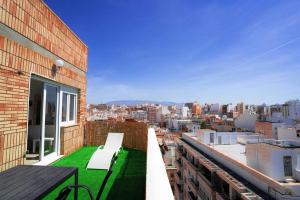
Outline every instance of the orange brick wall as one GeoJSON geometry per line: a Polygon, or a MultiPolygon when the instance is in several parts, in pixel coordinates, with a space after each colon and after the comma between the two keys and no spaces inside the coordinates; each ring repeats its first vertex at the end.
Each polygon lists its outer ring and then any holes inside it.
{"type": "Polygon", "coordinates": [[[147,148],[147,137],[148,129],[146,124],[141,122],[125,122],[105,121],[88,121],[85,125],[84,138],[85,136],[85,142],[84,142],[86,146],[97,146],[104,145],[109,132],[119,132],[124,133],[123,147],[131,148],[141,150],[146,152],[147,148]]]}
{"type": "MultiPolygon", "coordinates": [[[[77,117],[78,125],[76,133],[72,135],[83,137],[83,126],[85,122],[86,102],[86,75],[77,73],[67,68],[63,68],[57,72],[56,78],[52,76],[52,68],[54,61],[15,42],[7,38],[0,35],[0,171],[5,170],[14,166],[24,163],[24,155],[26,151],[28,104],[30,78],[31,74],[36,74],[59,83],[74,87],[79,90],[78,99],[78,110],[77,117]]],[[[36,0],[8,0],[0,0],[0,22],[8,26],[53,53],[72,64],[79,69],[86,71],[87,67],[87,48],[48,8],[42,1],[36,0]]],[[[76,140],[71,140],[75,142],[75,147],[83,143],[76,140]]],[[[68,148],[68,152],[72,151],[68,148]]]]}
{"type": "Polygon", "coordinates": [[[0,22],[12,28],[15,30],[36,43],[60,57],[85,71],[87,70],[87,48],[57,16],[52,12],[42,0],[0,0],[0,22]]]}
{"type": "Polygon", "coordinates": [[[266,136],[266,138],[271,138],[273,137],[272,130],[272,123],[268,122],[261,122],[257,121],[255,125],[255,132],[260,133],[266,136]]]}
{"type": "Polygon", "coordinates": [[[68,155],[74,152],[79,149],[83,146],[83,141],[84,137],[83,132],[83,128],[79,125],[75,125],[73,126],[65,127],[61,127],[60,140],[61,138],[61,146],[60,153],[63,155],[68,155]]]}

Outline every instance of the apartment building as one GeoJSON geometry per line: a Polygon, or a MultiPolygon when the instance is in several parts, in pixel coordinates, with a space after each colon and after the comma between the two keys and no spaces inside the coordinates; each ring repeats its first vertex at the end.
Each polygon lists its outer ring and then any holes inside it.
{"type": "Polygon", "coordinates": [[[154,106],[149,106],[147,109],[147,114],[148,120],[150,123],[154,123],[156,122],[156,118],[157,108],[154,106]]]}
{"type": "Polygon", "coordinates": [[[242,130],[249,131],[255,131],[255,126],[257,119],[257,115],[252,113],[248,111],[243,112],[245,113],[239,115],[234,121],[235,127],[242,130]]]}
{"type": "Polygon", "coordinates": [[[200,105],[198,104],[194,104],[192,108],[192,114],[196,116],[200,116],[202,113],[202,109],[200,105]]]}
{"type": "Polygon", "coordinates": [[[132,118],[136,120],[141,121],[147,120],[147,111],[142,110],[138,110],[136,111],[132,111],[131,114],[132,118]]]}
{"type": "Polygon", "coordinates": [[[208,200],[235,199],[299,199],[300,189],[299,165],[300,147],[294,142],[285,142],[284,145],[274,140],[267,140],[262,143],[255,142],[251,136],[245,145],[235,142],[235,132],[229,136],[224,136],[224,132],[221,137],[227,138],[227,144],[221,142],[221,144],[212,142],[216,137],[216,132],[205,130],[202,134],[184,133],[182,138],[177,140],[176,157],[177,172],[175,174],[175,199],[189,199],[193,200],[200,199],[208,200]]]}
{"type": "Polygon", "coordinates": [[[39,162],[50,162],[58,158],[61,154],[67,155],[79,149],[83,144],[83,126],[85,122],[86,102],[86,80],[88,48],[43,1],[37,0],[33,1],[25,0],[12,0],[8,1],[0,1],[0,102],[0,172],[20,164],[31,164],[39,162]]]}
{"type": "Polygon", "coordinates": [[[276,138],[277,140],[277,135],[278,135],[277,131],[278,127],[279,127],[283,125],[283,123],[278,122],[262,121],[256,121],[255,126],[255,132],[262,134],[267,138],[276,138]]]}
{"type": "Polygon", "coordinates": [[[236,110],[239,114],[243,114],[245,110],[245,106],[243,102],[239,103],[236,105],[236,110]]]}
{"type": "Polygon", "coordinates": [[[294,126],[284,125],[286,126],[278,127],[277,130],[277,136],[278,138],[275,139],[282,140],[296,140],[300,141],[300,131],[299,127],[295,126],[294,126]]]}

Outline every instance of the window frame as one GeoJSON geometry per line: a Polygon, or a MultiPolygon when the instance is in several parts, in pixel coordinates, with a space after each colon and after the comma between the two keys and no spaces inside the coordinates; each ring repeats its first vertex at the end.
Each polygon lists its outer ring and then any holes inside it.
{"type": "Polygon", "coordinates": [[[73,125],[77,123],[77,111],[78,97],[78,93],[76,89],[65,87],[61,87],[61,91],[60,95],[61,99],[60,100],[60,120],[61,126],[66,126],[73,125]],[[65,93],[67,95],[67,99],[66,116],[66,120],[64,121],[62,121],[62,111],[63,97],[65,93]],[[74,95],[74,119],[72,120],[68,119],[70,118],[70,108],[71,102],[70,104],[71,95],[74,95]]]}

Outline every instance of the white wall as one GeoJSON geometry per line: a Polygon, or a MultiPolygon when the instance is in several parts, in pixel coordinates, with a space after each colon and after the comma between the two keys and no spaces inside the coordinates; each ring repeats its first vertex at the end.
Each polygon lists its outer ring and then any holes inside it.
{"type": "Polygon", "coordinates": [[[167,106],[161,106],[157,109],[156,116],[156,122],[161,122],[161,119],[162,115],[166,115],[171,113],[170,112],[167,106]]]}
{"type": "Polygon", "coordinates": [[[300,120],[300,101],[298,100],[295,100],[287,102],[289,111],[289,118],[293,119],[294,120],[300,120]]]}
{"type": "Polygon", "coordinates": [[[174,200],[174,198],[165,167],[165,166],[161,153],[156,137],[155,132],[153,128],[149,128],[148,130],[148,134],[147,157],[147,162],[146,185],[146,200],[174,200]]]}
{"type": "Polygon", "coordinates": [[[248,112],[244,112],[244,113],[240,115],[240,116],[236,118],[234,122],[237,129],[238,128],[245,129],[245,130],[250,131],[255,131],[255,124],[257,119],[257,115],[255,114],[251,114],[248,112]]]}
{"type": "Polygon", "coordinates": [[[298,161],[297,159],[300,155],[299,148],[298,151],[290,148],[285,148],[275,147],[271,145],[267,146],[266,144],[260,144],[265,146],[258,147],[257,145],[246,144],[246,151],[247,165],[257,170],[278,181],[285,181],[283,157],[286,156],[291,156],[292,160],[293,178],[296,180],[300,180],[300,172],[298,168],[300,168],[300,160],[298,161]]]}
{"type": "Polygon", "coordinates": [[[188,141],[201,150],[216,160],[236,173],[240,176],[244,178],[251,183],[265,192],[277,197],[277,199],[291,199],[296,200],[300,194],[300,189],[299,185],[287,185],[284,187],[291,189],[297,197],[289,195],[282,195],[278,192],[272,188],[265,182],[260,179],[245,169],[244,169],[240,167],[234,163],[220,156],[206,147],[204,147],[198,144],[198,143],[195,139],[191,138],[185,134],[183,134],[183,138],[188,141]]]}
{"type": "Polygon", "coordinates": [[[263,137],[263,136],[258,134],[252,133],[253,134],[249,133],[238,132],[237,138],[237,142],[241,144],[254,143],[259,143],[257,142],[262,141],[263,137]]]}
{"type": "Polygon", "coordinates": [[[272,131],[273,137],[274,139],[278,139],[278,132],[277,131],[278,127],[280,127],[284,125],[284,123],[272,123],[272,131]]]}
{"type": "Polygon", "coordinates": [[[176,114],[179,116],[177,117],[183,118],[187,118],[188,116],[189,108],[185,106],[181,106],[183,107],[176,107],[176,114]]]}
{"type": "Polygon", "coordinates": [[[222,145],[229,144],[236,144],[237,142],[237,133],[235,132],[217,132],[213,130],[200,130],[197,132],[197,136],[199,140],[205,144],[211,144],[210,141],[210,134],[212,133],[214,136],[214,140],[213,144],[217,145],[218,143],[219,145],[219,136],[221,139],[221,143],[222,145]]]}
{"type": "Polygon", "coordinates": [[[300,138],[298,136],[297,138],[296,130],[295,128],[287,127],[279,127],[278,126],[277,131],[278,140],[298,140],[299,142],[300,138]]]}

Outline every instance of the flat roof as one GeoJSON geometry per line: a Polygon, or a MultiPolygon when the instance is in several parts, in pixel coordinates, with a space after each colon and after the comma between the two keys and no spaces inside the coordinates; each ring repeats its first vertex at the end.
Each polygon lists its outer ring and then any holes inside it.
{"type": "MultiPolygon", "coordinates": [[[[216,165],[221,169],[223,170],[236,179],[240,182],[246,187],[256,194],[264,199],[275,199],[270,196],[270,195],[266,193],[262,190],[256,186],[254,185],[243,177],[239,175],[231,169],[227,167],[222,163],[221,163],[213,158],[209,155],[204,152],[198,147],[183,138],[181,138],[180,141],[187,144],[192,148],[204,156],[212,163],[216,165]]],[[[196,140],[196,136],[192,136],[193,139],[196,140]]],[[[222,145],[220,146],[224,146],[226,145],[222,145]]]]}
{"type": "Polygon", "coordinates": [[[243,164],[247,165],[247,162],[245,152],[245,145],[239,144],[233,144],[229,145],[213,145],[212,147],[216,150],[235,160],[236,160],[243,164]]]}

